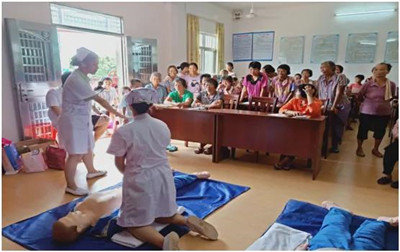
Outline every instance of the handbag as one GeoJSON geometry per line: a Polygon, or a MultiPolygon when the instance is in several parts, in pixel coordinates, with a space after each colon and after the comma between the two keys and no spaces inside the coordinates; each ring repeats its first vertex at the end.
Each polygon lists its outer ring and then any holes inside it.
{"type": "Polygon", "coordinates": [[[22,167],[22,171],[26,173],[41,172],[47,170],[47,166],[44,160],[43,154],[41,149],[36,149],[29,152],[22,154],[21,157],[23,166],[22,167]]]}
{"type": "Polygon", "coordinates": [[[9,161],[14,169],[16,170],[20,169],[21,165],[21,158],[14,144],[8,144],[10,145],[6,145],[3,147],[5,151],[7,158],[8,156],[9,161]]]}
{"type": "Polygon", "coordinates": [[[47,160],[46,160],[48,168],[62,170],[64,170],[65,165],[65,161],[66,157],[67,154],[65,150],[56,146],[49,145],[46,150],[46,154],[47,160]]]}

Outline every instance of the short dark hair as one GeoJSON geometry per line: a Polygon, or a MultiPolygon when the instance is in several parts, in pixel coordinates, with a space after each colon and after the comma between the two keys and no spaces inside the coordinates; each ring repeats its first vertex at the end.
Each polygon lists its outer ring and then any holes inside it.
{"type": "Polygon", "coordinates": [[[136,79],[131,79],[130,82],[131,85],[134,85],[136,83],[141,83],[142,85],[142,81],[139,79],[134,78],[136,79]]]}
{"type": "Polygon", "coordinates": [[[313,73],[311,69],[304,69],[300,72],[303,73],[305,71],[307,71],[309,73],[309,77],[312,77],[313,73]]]}
{"type": "Polygon", "coordinates": [[[198,69],[198,65],[194,62],[192,62],[188,65],[191,66],[195,66],[196,68],[197,69],[198,69]]]}
{"type": "Polygon", "coordinates": [[[187,88],[187,84],[185,79],[181,78],[177,77],[179,78],[176,78],[174,82],[180,82],[185,89],[187,88]]]}
{"type": "Polygon", "coordinates": [[[304,90],[306,86],[308,86],[312,87],[313,91],[314,89],[314,95],[312,96],[317,96],[317,90],[315,86],[311,84],[302,84],[298,86],[297,89],[300,93],[301,97],[306,98],[307,98],[307,96],[304,90]]]}
{"type": "Polygon", "coordinates": [[[211,78],[211,75],[206,73],[204,75],[203,73],[200,77],[200,82],[202,82],[203,78],[211,78]]]}
{"type": "Polygon", "coordinates": [[[145,102],[141,102],[143,103],[137,103],[131,104],[132,108],[136,111],[137,114],[143,114],[147,112],[148,112],[148,110],[152,105],[153,104],[149,104],[145,102]]]}
{"type": "Polygon", "coordinates": [[[177,71],[175,72],[178,72],[178,70],[176,66],[175,65],[172,65],[168,66],[167,70],[167,74],[169,74],[169,70],[172,68],[173,68],[177,71]]]}
{"type": "Polygon", "coordinates": [[[299,76],[301,79],[302,75],[300,73],[296,73],[295,76],[299,76]]]}
{"type": "Polygon", "coordinates": [[[384,65],[388,68],[387,69],[389,73],[392,67],[392,65],[388,63],[382,62],[377,65],[384,65]]]}
{"type": "Polygon", "coordinates": [[[218,87],[218,83],[217,80],[216,80],[212,78],[209,79],[205,82],[208,84],[212,84],[216,89],[218,87]]]}
{"type": "Polygon", "coordinates": [[[250,62],[248,68],[255,68],[259,70],[261,70],[261,63],[256,61],[252,61],[254,62],[250,62]]]}
{"type": "Polygon", "coordinates": [[[66,81],[70,75],[72,73],[69,71],[65,72],[64,72],[61,77],[62,87],[63,87],[66,81]]]}
{"type": "Polygon", "coordinates": [[[336,66],[334,62],[332,61],[324,61],[326,62],[322,62],[321,65],[328,65],[334,73],[335,70],[335,66],[336,66]]]}
{"type": "Polygon", "coordinates": [[[365,78],[365,76],[361,74],[359,74],[354,77],[357,78],[361,80],[362,82],[365,78]]]}
{"type": "Polygon", "coordinates": [[[109,81],[113,81],[112,80],[111,78],[107,76],[106,78],[105,76],[102,80],[103,82],[107,80],[109,81]]]}
{"type": "Polygon", "coordinates": [[[343,67],[343,66],[335,64],[337,65],[334,65],[338,68],[339,68],[340,73],[343,73],[344,68],[343,67]]]}
{"type": "Polygon", "coordinates": [[[233,78],[230,76],[225,76],[221,79],[229,82],[232,84],[233,84],[233,78]]]}
{"type": "Polygon", "coordinates": [[[286,70],[288,76],[289,74],[290,76],[290,66],[286,64],[283,64],[279,65],[277,69],[281,69],[286,70]]]}
{"type": "Polygon", "coordinates": [[[232,62],[227,62],[226,65],[230,65],[228,66],[232,67],[233,70],[234,66],[232,62]]]}
{"type": "Polygon", "coordinates": [[[189,67],[189,63],[187,62],[183,62],[176,68],[181,70],[187,67],[189,67]]]}
{"type": "Polygon", "coordinates": [[[263,67],[264,71],[267,73],[274,73],[275,71],[275,69],[272,65],[268,64],[264,66],[263,67]]]}

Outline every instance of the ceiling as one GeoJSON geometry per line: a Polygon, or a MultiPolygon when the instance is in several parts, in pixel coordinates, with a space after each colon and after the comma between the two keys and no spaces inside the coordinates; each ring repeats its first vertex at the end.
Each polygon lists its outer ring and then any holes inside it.
{"type": "MultiPolygon", "coordinates": [[[[248,2],[212,2],[213,4],[231,11],[237,9],[246,10],[251,8],[251,3],[250,1],[248,2]]],[[[261,9],[274,8],[284,6],[290,4],[291,6],[296,5],[301,5],[306,3],[296,2],[253,2],[254,9],[261,9]]]]}

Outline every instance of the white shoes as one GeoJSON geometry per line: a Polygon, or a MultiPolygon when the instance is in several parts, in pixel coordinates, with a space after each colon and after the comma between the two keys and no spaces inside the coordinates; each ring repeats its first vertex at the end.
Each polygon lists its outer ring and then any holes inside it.
{"type": "Polygon", "coordinates": [[[86,189],[81,188],[77,187],[75,190],[68,187],[66,187],[66,192],[71,194],[73,195],[80,196],[84,196],[89,194],[89,191],[86,189]]]}
{"type": "Polygon", "coordinates": [[[190,230],[200,234],[211,240],[217,240],[218,238],[218,233],[214,226],[213,226],[207,222],[195,216],[189,216],[186,223],[190,230]]]}
{"type": "Polygon", "coordinates": [[[175,250],[180,250],[179,245],[179,237],[177,233],[175,232],[171,232],[164,237],[163,250],[170,250],[168,251],[175,250]]]}
{"type": "Polygon", "coordinates": [[[106,175],[107,173],[107,171],[103,170],[99,170],[99,171],[92,173],[88,173],[86,177],[88,178],[86,179],[90,179],[106,175]]]}

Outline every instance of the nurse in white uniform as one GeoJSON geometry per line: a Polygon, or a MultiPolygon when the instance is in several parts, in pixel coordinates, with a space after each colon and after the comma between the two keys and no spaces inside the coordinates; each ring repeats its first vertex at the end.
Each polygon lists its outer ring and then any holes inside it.
{"type": "Polygon", "coordinates": [[[91,100],[95,100],[107,110],[122,118],[127,119],[113,108],[102,98],[98,96],[98,92],[93,91],[90,86],[89,81],[88,74],[94,74],[98,69],[98,57],[94,52],[82,47],[77,50],[77,54],[71,60],[72,65],[78,66],[67,79],[64,86],[62,94],[62,104],[61,115],[58,122],[59,133],[68,154],[65,169],[65,176],[67,184],[66,192],[71,194],[80,196],[88,194],[88,190],[77,186],[75,182],[75,176],[77,165],[82,159],[88,171],[87,178],[92,178],[105,175],[107,171],[99,171],[94,168],[93,161],[93,149],[94,145],[93,128],[91,120],[91,100]]]}
{"type": "Polygon", "coordinates": [[[125,98],[133,113],[134,121],[120,127],[114,134],[107,152],[115,156],[115,163],[120,172],[123,173],[122,200],[119,217],[117,221],[118,226],[126,227],[129,232],[138,239],[144,242],[148,242],[159,247],[170,250],[178,248],[179,236],[174,232],[169,233],[165,238],[150,224],[154,222],[163,223],[170,223],[187,226],[192,230],[203,235],[212,240],[217,240],[218,234],[214,227],[202,220],[194,216],[186,218],[177,213],[176,192],[172,171],[170,167],[165,149],[170,142],[171,135],[168,126],[163,122],[150,116],[148,112],[153,103],[158,103],[158,94],[154,89],[140,88],[131,91],[125,98]]]}

